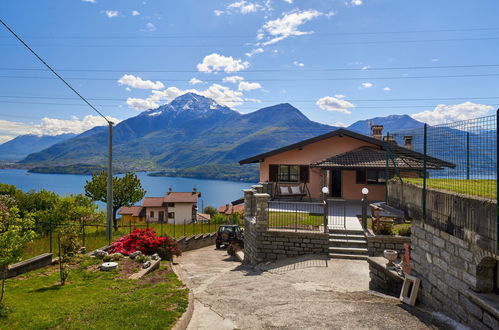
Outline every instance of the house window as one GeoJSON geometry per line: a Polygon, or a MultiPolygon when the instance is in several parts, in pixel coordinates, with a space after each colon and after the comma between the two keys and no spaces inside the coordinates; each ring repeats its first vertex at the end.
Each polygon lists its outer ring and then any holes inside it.
{"type": "Polygon", "coordinates": [[[153,218],[154,218],[154,211],[150,211],[150,217],[153,218]]]}
{"type": "Polygon", "coordinates": [[[384,170],[358,170],[356,173],[356,183],[359,184],[385,184],[386,182],[386,174],[384,170]]]}
{"type": "Polygon", "coordinates": [[[169,220],[170,219],[174,219],[175,217],[175,212],[169,212],[168,215],[169,220]]]}
{"type": "Polygon", "coordinates": [[[167,203],[167,207],[174,207],[175,205],[175,203],[167,203]]]}
{"type": "Polygon", "coordinates": [[[282,182],[298,182],[299,176],[299,166],[295,165],[280,165],[279,168],[279,181],[282,182]]]}

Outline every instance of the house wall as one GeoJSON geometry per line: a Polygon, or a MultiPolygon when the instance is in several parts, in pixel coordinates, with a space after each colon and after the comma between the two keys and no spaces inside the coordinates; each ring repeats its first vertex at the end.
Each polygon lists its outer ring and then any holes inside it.
{"type": "MultiPolygon", "coordinates": [[[[301,147],[301,150],[295,149],[265,158],[260,164],[260,182],[265,182],[269,180],[269,164],[308,165],[313,162],[323,160],[342,153],[365,146],[376,146],[372,144],[346,136],[336,136],[301,147]]],[[[308,186],[311,192],[312,198],[320,198],[322,185],[321,176],[321,171],[318,169],[311,169],[310,176],[310,182],[308,186]]],[[[358,199],[357,194],[353,191],[358,187],[350,188],[344,188],[355,183],[355,175],[352,183],[351,177],[347,176],[343,182],[343,186],[348,199],[358,199]]],[[[384,200],[384,190],[382,198],[384,200]]],[[[360,192],[361,187],[358,191],[360,192]]]]}
{"type": "MultiPolygon", "coordinates": [[[[168,212],[175,212],[175,216],[174,223],[184,223],[184,219],[185,220],[187,224],[192,222],[192,207],[193,203],[175,203],[175,207],[170,207],[168,208],[168,212]]],[[[173,220],[169,219],[169,223],[173,220]]]]}
{"type": "Polygon", "coordinates": [[[165,207],[146,207],[146,217],[148,220],[149,221],[154,222],[158,222],[159,220],[159,211],[163,211],[164,213],[164,220],[166,223],[167,215],[167,208],[165,207]],[[154,216],[152,217],[150,216],[150,212],[153,211],[154,211],[154,216]]]}
{"type": "Polygon", "coordinates": [[[356,184],[356,170],[346,170],[342,172],[342,198],[349,200],[359,200],[363,198],[361,191],[365,186],[369,190],[368,199],[371,201],[384,201],[386,196],[386,185],[378,184],[356,184]]]}
{"type": "Polygon", "coordinates": [[[124,223],[130,223],[144,222],[146,221],[146,217],[137,217],[130,215],[122,215],[121,218],[121,222],[124,223]]]}

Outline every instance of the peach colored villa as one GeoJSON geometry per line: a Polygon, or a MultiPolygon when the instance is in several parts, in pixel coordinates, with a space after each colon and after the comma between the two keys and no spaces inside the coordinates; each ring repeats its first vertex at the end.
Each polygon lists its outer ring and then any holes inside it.
{"type": "MultiPolygon", "coordinates": [[[[347,200],[360,200],[362,196],[361,190],[366,186],[369,190],[369,200],[385,201],[386,187],[387,149],[393,157],[388,158],[389,177],[395,176],[397,172],[402,177],[421,177],[423,173],[423,155],[412,150],[410,135],[405,138],[405,145],[402,147],[382,136],[383,126],[379,125],[372,126],[373,135],[369,137],[346,129],[340,129],[306,140],[245,159],[240,161],[239,164],[260,163],[260,182],[271,182],[272,191],[268,191],[273,198],[296,197],[302,199],[322,199],[322,187],[329,187],[329,197],[347,200]]],[[[439,169],[454,165],[434,158],[427,157],[427,169],[439,169]]]]}

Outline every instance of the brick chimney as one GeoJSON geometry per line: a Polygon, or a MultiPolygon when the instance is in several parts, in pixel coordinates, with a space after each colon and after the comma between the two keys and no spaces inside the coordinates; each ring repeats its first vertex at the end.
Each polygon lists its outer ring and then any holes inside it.
{"type": "Polygon", "coordinates": [[[196,194],[197,190],[196,188],[193,188],[192,194],[194,194],[192,195],[196,194]]]}
{"type": "Polygon", "coordinates": [[[372,137],[377,139],[381,140],[382,138],[383,125],[372,125],[371,127],[372,133],[372,137]]]}
{"type": "Polygon", "coordinates": [[[387,142],[391,144],[396,144],[396,142],[393,136],[389,135],[383,137],[383,141],[387,142]]]}
{"type": "Polygon", "coordinates": [[[404,147],[408,149],[411,149],[411,151],[413,147],[412,143],[413,137],[411,136],[404,136],[404,147]]]}

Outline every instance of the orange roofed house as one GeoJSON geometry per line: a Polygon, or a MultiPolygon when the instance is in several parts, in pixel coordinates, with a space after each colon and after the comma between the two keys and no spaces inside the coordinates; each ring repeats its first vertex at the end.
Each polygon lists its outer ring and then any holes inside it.
{"type": "MultiPolygon", "coordinates": [[[[412,150],[410,135],[405,138],[405,145],[402,147],[382,136],[383,125],[372,125],[372,136],[363,135],[343,128],[287,146],[260,154],[240,161],[240,164],[260,163],[260,182],[272,182],[270,194],[275,199],[290,197],[305,199],[322,199],[322,187],[329,187],[329,197],[350,200],[358,200],[362,198],[361,190],[366,186],[369,190],[369,200],[385,200],[386,188],[387,150],[390,150],[388,162],[389,176],[394,176],[397,171],[401,177],[421,177],[423,173],[423,155],[412,150]]],[[[455,165],[427,156],[427,169],[440,169],[444,167],[451,167],[455,165]]]]}
{"type": "Polygon", "coordinates": [[[122,207],[119,212],[122,217],[122,221],[126,222],[151,221],[149,222],[171,223],[190,223],[198,218],[198,200],[201,196],[201,193],[196,191],[194,188],[192,192],[174,192],[170,190],[164,197],[146,197],[141,206],[122,207]]]}

